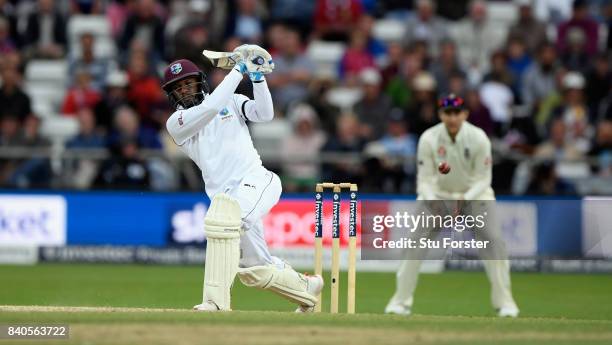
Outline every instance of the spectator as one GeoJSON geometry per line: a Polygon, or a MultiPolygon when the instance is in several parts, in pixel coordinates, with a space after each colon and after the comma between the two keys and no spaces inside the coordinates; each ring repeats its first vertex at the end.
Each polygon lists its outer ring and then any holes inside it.
{"type": "Polygon", "coordinates": [[[570,29],[567,35],[567,46],[565,51],[561,55],[561,61],[566,69],[578,71],[585,73],[590,66],[590,57],[586,50],[586,38],[582,29],[575,27],[570,29]]]}
{"type": "Polygon", "coordinates": [[[427,72],[421,72],[414,77],[412,84],[412,89],[414,93],[414,98],[413,102],[409,104],[406,110],[408,125],[412,132],[419,136],[427,129],[439,122],[439,120],[436,109],[436,84],[435,80],[431,74],[427,72]]]}
{"type": "Polygon", "coordinates": [[[442,1],[438,2],[437,13],[442,17],[449,20],[456,21],[461,19],[465,17],[467,13],[467,11],[469,0],[455,0],[451,1],[442,1]]]}
{"type": "Polygon", "coordinates": [[[23,119],[13,114],[5,113],[5,115],[0,118],[0,147],[4,147],[17,146],[20,144],[20,139],[19,132],[20,124],[23,119]]]}
{"type": "Polygon", "coordinates": [[[0,18],[6,21],[7,27],[7,39],[15,45],[19,45],[19,36],[17,30],[17,24],[18,22],[15,8],[11,2],[6,0],[0,0],[0,18]]]}
{"type": "Polygon", "coordinates": [[[94,113],[90,108],[84,108],[79,111],[77,115],[79,126],[79,133],[65,144],[67,148],[104,148],[105,144],[105,138],[100,132],[96,130],[96,121],[94,113]]]}
{"type": "Polygon", "coordinates": [[[125,57],[130,51],[129,50],[135,40],[144,46],[149,55],[150,60],[156,63],[165,57],[164,34],[164,26],[160,17],[156,14],[155,10],[156,0],[137,0],[134,12],[130,14],[126,21],[120,38],[118,43],[120,50],[125,57]]]}
{"type": "Polygon", "coordinates": [[[316,0],[314,19],[315,30],[314,37],[327,40],[336,41],[348,41],[351,34],[363,12],[362,2],[359,0],[316,0]]]}
{"type": "Polygon", "coordinates": [[[368,139],[378,139],[383,135],[386,128],[385,121],[392,106],[391,100],[387,95],[382,93],[381,85],[382,81],[380,73],[374,68],[364,69],[360,74],[359,79],[362,92],[362,99],[355,104],[354,111],[362,127],[361,133],[368,139]]]}
{"type": "MultiPolygon", "coordinates": [[[[202,50],[211,45],[212,37],[211,27],[210,12],[210,3],[203,0],[197,0],[193,1],[189,1],[189,6],[185,15],[175,21],[176,30],[170,30],[170,20],[166,27],[166,37],[168,37],[167,52],[172,58],[168,60],[187,59],[194,61],[203,61],[202,56],[202,50]]],[[[172,16],[171,20],[177,18],[172,16]]]]}
{"type": "Polygon", "coordinates": [[[76,71],[80,69],[87,70],[92,77],[92,86],[97,90],[102,91],[104,86],[106,77],[109,69],[109,62],[108,60],[96,57],[94,53],[95,37],[92,33],[86,32],[81,35],[80,42],[81,51],[78,57],[73,57],[69,67],[69,72],[71,85],[75,85],[76,71]]]}
{"type": "Polygon", "coordinates": [[[0,76],[2,80],[2,84],[0,88],[0,118],[9,114],[15,116],[22,121],[29,115],[31,114],[31,106],[30,99],[27,94],[24,93],[20,86],[20,75],[16,68],[5,66],[0,71],[0,76]]]}
{"type": "Polygon", "coordinates": [[[16,44],[10,34],[10,28],[8,20],[0,16],[0,54],[4,55],[12,52],[16,50],[16,44]]]}
{"type": "Polygon", "coordinates": [[[162,125],[159,120],[152,117],[153,109],[155,104],[166,101],[164,97],[157,77],[150,72],[149,63],[145,54],[135,52],[131,55],[128,70],[128,90],[127,95],[128,99],[134,106],[144,125],[154,128],[160,128],[162,125]]]}
{"type": "Polygon", "coordinates": [[[71,116],[75,116],[82,108],[93,108],[101,100],[101,94],[93,85],[91,76],[86,69],[79,69],[75,71],[75,84],[67,92],[65,96],[61,110],[62,114],[71,116]]]}
{"type": "MultiPolygon", "coordinates": [[[[409,133],[407,125],[407,121],[402,110],[398,108],[394,108],[387,116],[387,127],[385,135],[380,139],[380,143],[385,150],[386,154],[393,157],[399,158],[406,163],[411,162],[409,158],[413,158],[416,154],[416,150],[417,142],[415,136],[409,133]]],[[[413,172],[412,164],[401,164],[404,173],[413,172]]]]}
{"type": "Polygon", "coordinates": [[[127,139],[120,141],[116,149],[114,149],[111,157],[103,162],[95,180],[94,185],[99,188],[106,189],[128,189],[147,190],[150,186],[150,173],[148,168],[144,161],[139,156],[139,148],[137,142],[127,139]]]}
{"type": "Polygon", "coordinates": [[[315,68],[313,63],[306,54],[303,54],[302,45],[298,31],[291,28],[283,28],[276,44],[277,48],[277,52],[273,57],[275,65],[275,71],[267,77],[268,83],[273,95],[274,100],[279,109],[284,110],[289,106],[291,102],[298,102],[307,98],[308,88],[308,84],[312,77],[312,72],[315,68]]]}
{"type": "Polygon", "coordinates": [[[377,9],[376,7],[375,13],[378,18],[378,15],[383,15],[387,18],[402,21],[406,20],[411,14],[414,7],[414,0],[377,0],[376,3],[377,9]]]}
{"type": "Polygon", "coordinates": [[[54,0],[38,0],[37,5],[37,9],[28,16],[26,27],[22,41],[24,47],[28,50],[27,55],[32,57],[53,59],[60,58],[64,55],[67,41],[66,34],[66,20],[59,13],[56,9],[54,0]]]}
{"type": "Polygon", "coordinates": [[[482,129],[488,136],[492,136],[494,132],[494,127],[491,115],[488,109],[481,101],[478,91],[472,89],[467,92],[466,100],[466,104],[469,114],[468,121],[478,127],[482,129]]]}
{"type": "Polygon", "coordinates": [[[507,131],[501,140],[507,147],[516,152],[527,155],[532,155],[536,147],[541,141],[536,125],[532,117],[518,115],[513,117],[507,131]]]}
{"type": "MultiPolygon", "coordinates": [[[[359,129],[360,125],[356,117],[353,114],[345,113],[338,118],[337,125],[336,135],[330,137],[322,149],[322,153],[346,153],[361,154],[366,142],[364,138],[360,135],[359,129]]],[[[339,181],[342,180],[355,181],[355,183],[360,183],[362,174],[362,168],[360,164],[349,158],[344,159],[334,159],[332,164],[329,160],[325,161],[322,167],[322,176],[323,180],[339,181]]]]}
{"type": "Polygon", "coordinates": [[[396,75],[400,73],[400,67],[402,59],[403,54],[403,50],[402,45],[398,42],[390,42],[388,45],[387,56],[388,60],[386,66],[382,69],[381,73],[383,82],[383,88],[386,88],[389,83],[396,75]]]}
{"type": "Polygon", "coordinates": [[[106,16],[107,20],[110,24],[111,34],[116,40],[120,39],[122,32],[128,17],[131,14],[135,11],[136,1],[132,0],[111,0],[107,2],[106,11],[106,16]]]}
{"type": "Polygon", "coordinates": [[[494,79],[501,82],[507,86],[512,86],[515,80],[515,76],[509,68],[509,64],[507,55],[502,51],[495,51],[491,56],[490,71],[484,76],[483,80],[486,82],[494,79]]]}
{"type": "Polygon", "coordinates": [[[510,28],[508,37],[514,37],[522,40],[526,45],[529,54],[534,54],[540,45],[545,43],[547,39],[546,27],[545,23],[541,22],[534,16],[533,11],[532,0],[518,0],[519,19],[510,28]]]}
{"type": "Polygon", "coordinates": [[[527,194],[534,195],[573,195],[576,193],[574,187],[559,179],[555,170],[555,165],[549,162],[548,162],[538,164],[535,168],[535,173],[527,190],[527,194]]]}
{"type": "Polygon", "coordinates": [[[608,2],[602,5],[604,9],[602,9],[604,17],[605,22],[604,23],[606,27],[608,32],[606,45],[607,51],[608,51],[612,50],[612,35],[609,33],[612,32],[612,2],[608,2]]]}
{"type": "Polygon", "coordinates": [[[236,0],[236,7],[235,14],[231,16],[227,23],[228,27],[227,28],[226,37],[236,37],[243,41],[255,44],[261,44],[264,36],[264,30],[260,6],[260,2],[257,0],[236,0]]]}
{"type": "Polygon", "coordinates": [[[597,22],[591,18],[588,9],[588,2],[585,0],[574,0],[572,10],[572,15],[570,19],[560,24],[558,28],[557,41],[557,45],[559,50],[562,54],[571,51],[572,39],[570,33],[574,32],[578,36],[580,32],[584,38],[585,53],[591,56],[597,54],[598,36],[599,31],[597,22]]]}
{"type": "Polygon", "coordinates": [[[552,110],[551,118],[556,119],[562,119],[566,125],[566,135],[576,150],[583,154],[587,153],[590,148],[593,130],[589,122],[588,111],[585,101],[584,93],[585,79],[579,72],[569,72],[563,76],[562,100],[560,105],[552,110]]]}
{"type": "Polygon", "coordinates": [[[489,69],[490,55],[495,51],[501,49],[507,35],[503,26],[489,20],[487,16],[487,5],[485,1],[481,0],[474,0],[470,2],[469,13],[469,17],[460,21],[451,33],[454,38],[457,45],[461,64],[467,68],[472,77],[470,77],[472,83],[479,81],[481,76],[489,69]]]}
{"type": "Polygon", "coordinates": [[[423,66],[422,61],[417,54],[412,51],[408,51],[403,55],[400,67],[400,73],[391,80],[387,86],[386,93],[390,96],[395,107],[406,108],[411,102],[413,97],[412,82],[414,77],[423,70],[423,66]]]}
{"type": "Polygon", "coordinates": [[[532,111],[536,111],[539,106],[541,101],[554,93],[556,89],[556,76],[558,67],[557,60],[557,54],[554,46],[548,42],[538,48],[537,58],[535,62],[530,65],[526,70],[523,76],[521,95],[523,103],[532,111]]]}
{"type": "MultiPolygon", "coordinates": [[[[520,100],[520,92],[522,89],[522,82],[525,72],[532,63],[532,59],[527,50],[527,48],[523,40],[517,37],[511,37],[507,45],[507,67],[512,76],[512,82],[511,87],[516,97],[520,100]]],[[[522,103],[521,101],[517,101],[517,103],[522,103]]]]}
{"type": "Polygon", "coordinates": [[[563,119],[559,118],[551,122],[550,131],[550,139],[544,142],[537,147],[535,152],[534,157],[548,162],[552,160],[555,167],[555,172],[558,177],[562,179],[569,179],[588,171],[588,166],[583,162],[578,160],[584,158],[584,153],[575,146],[573,141],[569,137],[567,132],[568,130],[566,123],[563,119]]]}
{"type": "Polygon", "coordinates": [[[108,147],[115,148],[121,145],[122,141],[127,140],[135,142],[139,148],[154,149],[161,149],[161,144],[158,133],[154,130],[147,127],[141,126],[138,116],[132,109],[126,106],[124,106],[117,109],[114,118],[114,126],[109,136],[109,140],[108,147]]]}
{"type": "MultiPolygon", "coordinates": [[[[468,88],[466,80],[466,75],[459,73],[454,73],[450,75],[448,84],[449,86],[449,92],[461,97],[466,97],[468,92],[468,88]]],[[[443,94],[440,91],[439,94],[443,94]]]]}
{"type": "Polygon", "coordinates": [[[281,152],[281,156],[283,159],[283,181],[288,191],[306,191],[311,189],[313,184],[319,181],[319,165],[317,161],[320,150],[326,140],[323,132],[318,129],[318,116],[311,106],[302,103],[295,106],[288,112],[288,118],[292,125],[293,129],[293,135],[285,137],[282,143],[281,152]]]}
{"type": "Polygon", "coordinates": [[[111,128],[113,115],[120,106],[130,105],[127,97],[128,77],[126,73],[120,70],[115,70],[106,77],[106,87],[101,100],[95,105],[94,110],[97,125],[107,132],[111,128]]]}
{"type": "MultiPolygon", "coordinates": [[[[100,149],[104,148],[106,143],[105,138],[96,128],[96,120],[93,111],[86,107],[78,112],[79,129],[79,133],[66,143],[66,147],[72,149],[100,149]]],[[[99,161],[86,158],[67,162],[66,170],[70,171],[70,183],[72,187],[79,189],[89,189],[95,178],[99,167],[99,161]]]]}
{"type": "MultiPolygon", "coordinates": [[[[48,187],[52,176],[49,159],[40,157],[26,159],[22,161],[16,161],[16,167],[10,177],[8,182],[9,186],[22,188],[35,187],[48,187]]],[[[30,115],[25,120],[23,124],[23,128],[19,142],[19,146],[24,147],[39,148],[43,148],[50,145],[49,141],[41,137],[39,133],[40,121],[36,116],[30,115]]]]}
{"type": "Polygon", "coordinates": [[[319,123],[326,134],[333,135],[336,131],[337,120],[341,110],[335,105],[329,102],[327,95],[328,91],[333,87],[334,81],[327,78],[322,78],[320,79],[314,79],[311,85],[308,99],[306,103],[312,106],[317,114],[319,115],[319,123]]]}
{"type": "Polygon", "coordinates": [[[313,18],[316,2],[317,1],[289,0],[273,0],[271,3],[271,18],[273,22],[277,22],[292,23],[298,27],[301,34],[304,38],[309,35],[312,29],[313,18]]]}
{"type": "Polygon", "coordinates": [[[432,0],[416,0],[416,14],[406,21],[406,27],[404,39],[404,46],[408,46],[417,41],[423,41],[427,43],[430,55],[437,56],[438,52],[439,43],[448,37],[447,26],[443,19],[442,19],[435,14],[435,2],[432,0]]]}
{"type": "Polygon", "coordinates": [[[384,42],[376,38],[372,34],[372,30],[375,20],[371,15],[365,14],[360,17],[356,29],[362,33],[366,39],[366,48],[369,53],[379,62],[384,62],[386,58],[387,52],[387,48],[384,42]]]}
{"type": "Polygon", "coordinates": [[[612,120],[604,120],[598,124],[595,144],[589,155],[597,157],[598,168],[597,171],[598,175],[606,177],[612,177],[612,120]]]}
{"type": "Polygon", "coordinates": [[[104,4],[102,0],[71,0],[71,7],[72,13],[86,15],[99,15],[103,12],[104,8],[104,4]]]}
{"type": "Polygon", "coordinates": [[[605,53],[599,53],[597,56],[592,67],[587,74],[585,78],[586,79],[585,94],[587,99],[587,103],[591,120],[595,120],[603,99],[608,95],[612,86],[612,72],[610,68],[609,54],[605,53]]]}
{"type": "Polygon", "coordinates": [[[367,39],[361,31],[354,31],[351,35],[350,44],[340,62],[340,75],[350,84],[355,80],[361,71],[367,68],[375,68],[375,62],[374,57],[367,49],[367,39]]]}
{"type": "Polygon", "coordinates": [[[570,18],[572,13],[572,5],[575,0],[534,0],[534,12],[537,19],[556,25],[570,18]]]}
{"type": "MultiPolygon", "coordinates": [[[[4,116],[0,117],[0,149],[9,149],[12,147],[20,146],[21,141],[19,130],[22,119],[13,114],[5,113],[4,116]]],[[[18,160],[10,159],[0,159],[0,186],[6,186],[10,178],[17,166],[19,162],[18,160]]]]}
{"type": "Polygon", "coordinates": [[[430,67],[430,71],[435,79],[438,90],[441,94],[448,94],[450,91],[450,79],[452,75],[460,75],[465,76],[465,73],[463,69],[459,64],[455,44],[452,40],[443,40],[440,44],[439,55],[433,62],[430,67]]]}
{"type": "Polygon", "coordinates": [[[387,126],[385,135],[379,140],[368,144],[365,149],[366,154],[373,157],[365,161],[366,168],[368,172],[368,180],[364,181],[366,190],[382,190],[386,192],[413,192],[410,188],[412,184],[411,181],[415,169],[414,158],[416,154],[416,138],[408,132],[407,123],[403,111],[398,108],[394,108],[387,116],[386,124],[387,126]]]}
{"type": "Polygon", "coordinates": [[[503,53],[497,53],[492,57],[493,63],[493,70],[486,76],[485,81],[482,85],[479,92],[480,98],[485,106],[490,110],[494,125],[494,132],[496,136],[500,137],[504,135],[512,118],[512,107],[514,103],[514,96],[510,86],[512,83],[512,77],[506,66],[506,61],[503,53]]]}

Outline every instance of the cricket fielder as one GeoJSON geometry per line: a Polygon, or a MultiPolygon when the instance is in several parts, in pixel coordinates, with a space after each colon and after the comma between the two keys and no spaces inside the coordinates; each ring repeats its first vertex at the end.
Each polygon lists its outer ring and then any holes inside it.
{"type": "MultiPolygon", "coordinates": [[[[519,310],[512,296],[510,285],[510,272],[506,249],[502,239],[500,229],[496,222],[494,207],[486,208],[494,202],[495,196],[491,185],[492,173],[491,144],[485,132],[466,121],[469,114],[462,99],[452,94],[439,100],[440,108],[438,114],[441,122],[425,131],[419,139],[417,157],[417,188],[418,200],[455,200],[462,201],[485,200],[490,202],[471,202],[470,204],[481,205],[488,214],[487,225],[485,229],[476,230],[476,236],[482,236],[489,240],[495,248],[488,251],[479,250],[491,287],[491,300],[500,317],[518,317],[519,310]]],[[[412,259],[402,261],[396,276],[396,291],[386,307],[385,312],[393,314],[410,315],[421,262],[428,250],[410,249],[412,259]]]]}
{"type": "Polygon", "coordinates": [[[274,114],[272,99],[264,75],[271,72],[274,66],[269,53],[261,47],[254,45],[241,45],[231,55],[233,68],[211,94],[204,74],[190,61],[184,59],[173,62],[164,70],[163,88],[176,111],[167,120],[167,130],[181,150],[190,157],[201,170],[206,192],[211,201],[205,220],[207,245],[202,303],[193,307],[197,311],[231,311],[230,290],[236,275],[247,286],[269,290],[297,304],[299,311],[311,311],[318,302],[316,297],[324,285],[321,276],[307,276],[297,272],[281,259],[271,256],[264,238],[263,218],[278,201],[281,194],[281,182],[276,174],[264,168],[249,133],[247,122],[264,122],[272,120],[274,114]],[[253,84],[254,100],[233,92],[243,78],[243,74],[248,75],[253,84]]]}

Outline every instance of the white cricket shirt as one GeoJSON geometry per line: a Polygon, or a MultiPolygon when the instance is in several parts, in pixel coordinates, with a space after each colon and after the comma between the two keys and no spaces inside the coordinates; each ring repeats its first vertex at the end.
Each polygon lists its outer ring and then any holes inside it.
{"type": "Polygon", "coordinates": [[[492,173],[492,166],[491,143],[484,131],[466,121],[462,125],[453,142],[444,124],[440,123],[426,130],[419,139],[417,158],[417,188],[418,198],[422,200],[456,200],[462,197],[466,200],[495,200],[494,192],[491,187],[492,173]],[[450,165],[451,169],[449,173],[445,175],[438,172],[438,165],[445,161],[450,165]]]}
{"type": "Polygon", "coordinates": [[[254,95],[254,101],[243,95],[233,93],[242,79],[242,74],[236,70],[232,70],[212,93],[206,96],[201,104],[187,109],[179,109],[172,114],[166,124],[168,131],[176,143],[197,165],[201,169],[207,195],[212,199],[215,194],[226,191],[234,187],[250,172],[262,167],[262,162],[254,146],[246,123],[247,121],[260,122],[270,121],[274,114],[272,99],[266,81],[253,83],[254,95]]]}

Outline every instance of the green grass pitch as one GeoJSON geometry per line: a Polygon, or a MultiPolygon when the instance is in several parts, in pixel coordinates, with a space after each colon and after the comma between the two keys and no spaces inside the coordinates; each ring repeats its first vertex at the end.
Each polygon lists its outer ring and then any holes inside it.
{"type": "MultiPolygon", "coordinates": [[[[522,315],[517,319],[498,319],[490,307],[488,284],[484,272],[450,272],[421,275],[415,298],[414,315],[408,318],[381,314],[394,289],[394,275],[390,273],[357,273],[357,315],[327,314],[295,315],[292,304],[268,292],[245,288],[237,280],[233,292],[234,312],[209,314],[189,311],[201,298],[203,271],[198,267],[119,265],[74,265],[44,264],[35,266],[0,266],[0,306],[79,306],[147,309],[56,309],[0,307],[0,324],[53,322],[71,324],[70,340],[19,340],[17,344],[238,344],[325,344],[329,343],[372,344],[592,344],[612,344],[612,275],[513,273],[513,290],[522,315]]],[[[341,297],[346,297],[346,275],[341,275],[341,297]]],[[[326,288],[324,298],[324,308],[329,306],[329,292],[326,288]]],[[[0,339],[0,345],[12,341],[0,339]]],[[[345,310],[344,299],[340,310],[345,310]]]]}

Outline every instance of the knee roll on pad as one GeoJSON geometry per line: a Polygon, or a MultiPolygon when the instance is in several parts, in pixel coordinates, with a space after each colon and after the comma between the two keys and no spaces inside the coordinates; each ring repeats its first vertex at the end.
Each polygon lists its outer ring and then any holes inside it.
{"type": "Polygon", "coordinates": [[[212,302],[221,310],[231,310],[230,290],[237,272],[238,271],[241,221],[241,211],[239,203],[225,194],[218,194],[213,199],[205,219],[205,230],[207,238],[207,244],[203,296],[203,302],[212,302]]]}
{"type": "Polygon", "coordinates": [[[260,289],[269,290],[297,304],[310,307],[314,306],[317,302],[317,298],[308,292],[308,281],[305,277],[288,266],[281,269],[274,265],[268,265],[264,266],[255,266],[247,268],[240,268],[238,274],[239,278],[244,285],[251,287],[255,287],[260,289]]]}

